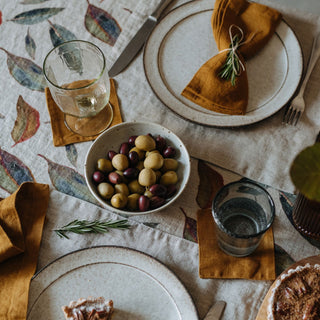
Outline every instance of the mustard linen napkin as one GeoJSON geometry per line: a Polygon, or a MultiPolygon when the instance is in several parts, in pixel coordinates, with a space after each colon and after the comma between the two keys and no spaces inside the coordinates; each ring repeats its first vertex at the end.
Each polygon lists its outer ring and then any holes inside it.
{"type": "Polygon", "coordinates": [[[15,193],[0,202],[0,297],[0,319],[13,320],[19,320],[26,319],[28,296],[30,280],[35,272],[37,263],[44,222],[49,200],[49,186],[45,184],[41,184],[30,182],[26,182],[21,185],[15,193]]]}
{"type": "MultiPolygon", "coordinates": [[[[82,136],[74,133],[69,130],[64,123],[64,114],[57,105],[53,99],[48,86],[45,90],[47,106],[51,120],[51,126],[53,138],[53,142],[54,146],[64,146],[69,144],[81,142],[94,140],[99,135],[91,136],[82,136]]],[[[113,108],[113,114],[114,116],[110,127],[120,123],[122,123],[122,118],[118,98],[116,92],[115,84],[113,79],[110,79],[110,102],[113,108]]]]}
{"type": "MultiPolygon", "coordinates": [[[[231,41],[229,31],[231,25],[239,27],[243,32],[244,37],[237,51],[240,60],[245,68],[245,61],[262,49],[272,36],[281,19],[281,14],[276,10],[261,4],[245,1],[247,0],[216,0],[211,21],[214,36],[219,52],[218,54],[206,62],[198,71],[183,91],[182,95],[197,104],[207,109],[221,113],[235,115],[241,115],[245,114],[248,102],[248,82],[246,69],[244,69],[237,78],[234,87],[229,80],[224,80],[219,75],[220,71],[226,60],[231,41]]],[[[241,34],[237,28],[232,27],[232,35],[241,34]]]]}
{"type": "Polygon", "coordinates": [[[197,226],[199,249],[199,274],[201,278],[243,279],[258,280],[274,280],[276,277],[275,266],[274,245],[273,232],[271,228],[265,234],[259,246],[255,252],[249,256],[240,258],[234,257],[226,254],[219,248],[215,233],[215,223],[210,209],[200,209],[197,213],[197,226]]]}

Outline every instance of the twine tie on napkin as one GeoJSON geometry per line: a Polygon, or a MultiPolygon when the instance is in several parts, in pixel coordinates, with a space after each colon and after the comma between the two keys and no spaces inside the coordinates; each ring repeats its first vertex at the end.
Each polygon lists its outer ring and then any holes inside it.
{"type": "MultiPolygon", "coordinates": [[[[240,59],[237,53],[238,48],[242,45],[246,43],[249,39],[243,42],[244,36],[243,32],[241,28],[233,24],[229,27],[229,34],[231,43],[229,48],[222,50],[218,53],[221,53],[227,51],[228,51],[230,56],[231,56],[231,63],[232,69],[235,75],[238,76],[240,75],[241,71],[245,71],[245,67],[241,60],[240,59]],[[240,32],[241,36],[239,40],[237,34],[233,35],[232,33],[232,29],[233,27],[237,28],[240,32]]],[[[222,78],[228,78],[227,73],[226,75],[224,70],[223,68],[219,74],[222,78]]],[[[255,37],[253,33],[252,38],[255,37]]]]}
{"type": "Polygon", "coordinates": [[[272,37],[281,19],[281,14],[277,11],[264,5],[243,0],[216,0],[211,21],[214,36],[219,53],[214,56],[202,65],[181,94],[188,99],[201,106],[212,111],[232,115],[241,115],[245,114],[248,103],[248,84],[247,71],[245,67],[245,60],[250,58],[262,49],[272,37]],[[228,53],[236,51],[237,60],[243,67],[242,72],[238,72],[233,85],[230,81],[221,77],[220,73],[228,58],[228,53]],[[233,39],[231,39],[231,52],[230,49],[230,29],[232,25],[237,26],[240,31],[241,47],[238,39],[238,45],[233,47],[233,39]]]}

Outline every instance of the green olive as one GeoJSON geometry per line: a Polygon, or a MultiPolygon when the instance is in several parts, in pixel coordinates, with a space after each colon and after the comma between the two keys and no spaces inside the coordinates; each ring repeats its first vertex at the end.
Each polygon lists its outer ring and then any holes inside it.
{"type": "Polygon", "coordinates": [[[102,182],[97,187],[98,192],[102,198],[106,199],[110,199],[114,193],[114,189],[112,185],[110,183],[102,182]]]}
{"type": "Polygon", "coordinates": [[[178,177],[175,171],[168,171],[162,175],[160,179],[160,184],[162,184],[166,186],[173,184],[176,184],[178,181],[178,177]]]}
{"type": "Polygon", "coordinates": [[[134,148],[130,149],[130,152],[134,151],[137,152],[139,159],[140,160],[144,159],[145,157],[145,151],[142,150],[137,148],[138,147],[132,147],[134,148]]]}
{"type": "Polygon", "coordinates": [[[151,151],[147,151],[145,155],[145,157],[147,157],[152,154],[155,153],[156,153],[160,154],[159,150],[153,150],[151,151]]]}
{"type": "Polygon", "coordinates": [[[144,161],[144,167],[156,170],[160,169],[163,166],[164,160],[161,154],[157,153],[151,153],[144,161]]]}
{"type": "Polygon", "coordinates": [[[136,193],[140,194],[140,195],[144,193],[145,189],[144,187],[139,184],[138,180],[135,180],[131,181],[128,185],[128,187],[131,193],[136,193]]]}
{"type": "Polygon", "coordinates": [[[143,186],[150,186],[154,184],[155,184],[156,180],[156,176],[155,172],[151,169],[147,168],[145,168],[139,173],[138,180],[139,184],[143,186]]]}
{"type": "Polygon", "coordinates": [[[126,195],[127,197],[130,193],[128,187],[125,183],[119,183],[121,184],[117,184],[114,186],[115,192],[116,193],[122,193],[126,195]]]}
{"type": "Polygon", "coordinates": [[[172,171],[176,171],[178,167],[178,161],[176,159],[170,158],[165,158],[163,164],[162,168],[161,169],[162,172],[172,171]]]}
{"type": "Polygon", "coordinates": [[[138,201],[140,196],[141,195],[137,193],[133,193],[128,196],[127,208],[130,210],[134,211],[138,210],[138,201]]]}
{"type": "Polygon", "coordinates": [[[122,154],[116,154],[112,159],[112,166],[117,170],[123,171],[129,167],[129,161],[126,155],[122,154]]]}
{"type": "Polygon", "coordinates": [[[149,198],[152,198],[154,196],[151,191],[148,190],[147,189],[144,193],[145,196],[149,198]]]}
{"type": "Polygon", "coordinates": [[[96,164],[96,169],[105,173],[108,173],[112,171],[113,169],[112,164],[110,160],[103,158],[99,158],[96,164]]]}
{"type": "Polygon", "coordinates": [[[117,193],[113,195],[111,199],[111,205],[116,208],[120,208],[118,209],[124,208],[127,204],[128,198],[125,194],[121,193],[117,193]]]}
{"type": "Polygon", "coordinates": [[[140,170],[141,171],[144,167],[144,161],[139,161],[137,165],[136,164],[136,168],[140,170]]]}
{"type": "Polygon", "coordinates": [[[147,135],[139,135],[135,140],[135,146],[139,149],[145,151],[150,151],[155,149],[156,147],[156,143],[154,139],[151,136],[147,135]]]}

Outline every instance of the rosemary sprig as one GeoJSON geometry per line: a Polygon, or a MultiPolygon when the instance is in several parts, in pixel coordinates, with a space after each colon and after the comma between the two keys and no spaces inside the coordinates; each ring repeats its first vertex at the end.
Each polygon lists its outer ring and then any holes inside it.
{"type": "Polygon", "coordinates": [[[238,55],[234,52],[233,48],[237,48],[239,45],[240,39],[238,34],[237,34],[233,36],[232,41],[230,45],[230,49],[228,53],[226,61],[223,66],[222,66],[220,71],[219,74],[220,77],[227,80],[231,80],[232,87],[233,85],[234,87],[236,80],[236,75],[237,77],[240,73],[240,64],[238,55]]]}
{"type": "Polygon", "coordinates": [[[126,229],[130,227],[128,220],[114,220],[116,221],[108,220],[95,220],[91,221],[85,220],[80,220],[76,219],[59,229],[54,230],[59,237],[69,239],[69,237],[65,234],[68,232],[72,232],[77,234],[92,233],[107,233],[110,228],[122,229],[126,229]]]}

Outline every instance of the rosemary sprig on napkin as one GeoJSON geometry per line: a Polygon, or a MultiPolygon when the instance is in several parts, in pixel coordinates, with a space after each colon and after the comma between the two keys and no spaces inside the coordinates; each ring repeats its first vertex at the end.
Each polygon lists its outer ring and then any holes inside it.
{"type": "Polygon", "coordinates": [[[233,36],[232,41],[228,50],[229,51],[227,57],[226,61],[222,67],[221,66],[221,71],[219,72],[219,76],[224,79],[228,80],[232,80],[231,81],[232,86],[234,86],[236,81],[236,76],[240,75],[241,69],[240,71],[241,63],[239,62],[239,58],[236,52],[236,47],[237,49],[239,45],[241,40],[238,34],[237,34],[233,36]]]}
{"type": "Polygon", "coordinates": [[[95,220],[91,221],[85,220],[80,220],[76,219],[59,229],[53,230],[62,238],[70,239],[66,234],[68,232],[72,232],[77,234],[92,233],[107,233],[110,228],[121,229],[129,229],[130,225],[127,220],[114,220],[116,221],[108,220],[95,220]]]}

